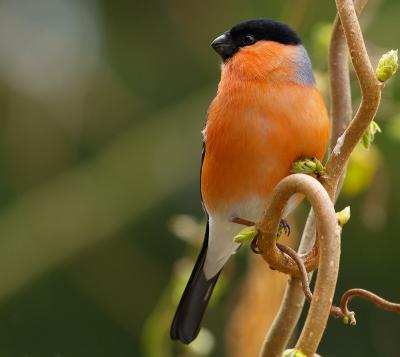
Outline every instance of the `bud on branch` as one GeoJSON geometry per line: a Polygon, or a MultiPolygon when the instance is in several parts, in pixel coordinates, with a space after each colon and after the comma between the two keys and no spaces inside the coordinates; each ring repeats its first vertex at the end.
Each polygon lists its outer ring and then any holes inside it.
{"type": "Polygon", "coordinates": [[[381,82],[385,82],[393,76],[396,72],[398,68],[398,51],[397,49],[395,50],[391,50],[383,55],[382,56],[379,61],[378,64],[376,71],[376,75],[377,79],[381,82]]]}

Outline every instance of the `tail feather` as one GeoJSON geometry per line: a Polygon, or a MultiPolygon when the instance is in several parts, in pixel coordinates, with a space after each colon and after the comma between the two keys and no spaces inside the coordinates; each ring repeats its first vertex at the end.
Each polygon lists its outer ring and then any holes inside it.
{"type": "Polygon", "coordinates": [[[183,343],[187,344],[193,341],[198,335],[203,317],[213,290],[219,276],[220,272],[210,279],[206,279],[203,269],[208,246],[208,223],[207,226],[203,246],[194,267],[177,309],[171,326],[170,335],[173,340],[179,340],[183,343]]]}

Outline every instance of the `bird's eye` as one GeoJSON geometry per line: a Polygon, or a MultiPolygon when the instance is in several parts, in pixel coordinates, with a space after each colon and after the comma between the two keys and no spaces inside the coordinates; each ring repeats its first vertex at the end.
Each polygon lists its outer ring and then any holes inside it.
{"type": "Polygon", "coordinates": [[[243,37],[242,41],[244,45],[250,45],[254,43],[255,41],[255,39],[253,35],[248,34],[243,37]]]}

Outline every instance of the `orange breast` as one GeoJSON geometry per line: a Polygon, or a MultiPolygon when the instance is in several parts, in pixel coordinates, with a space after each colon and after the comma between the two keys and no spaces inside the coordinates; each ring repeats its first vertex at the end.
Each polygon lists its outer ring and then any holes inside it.
{"type": "Polygon", "coordinates": [[[201,188],[203,200],[209,213],[222,210],[228,206],[256,196],[267,198],[271,191],[281,179],[289,174],[293,162],[300,157],[315,157],[322,159],[325,152],[329,136],[329,122],[326,107],[318,91],[312,86],[303,86],[293,82],[275,81],[235,81],[225,82],[229,89],[220,84],[219,93],[210,106],[206,128],[206,151],[201,174],[201,188]]]}

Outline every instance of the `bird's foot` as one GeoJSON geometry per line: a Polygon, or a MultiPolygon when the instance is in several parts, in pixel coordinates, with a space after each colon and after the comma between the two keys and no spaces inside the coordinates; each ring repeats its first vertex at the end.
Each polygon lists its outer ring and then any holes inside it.
{"type": "Polygon", "coordinates": [[[252,253],[258,254],[262,254],[262,250],[258,247],[257,237],[258,238],[257,236],[252,239],[251,244],[250,246],[252,251],[254,252],[252,253]]]}
{"type": "Polygon", "coordinates": [[[281,238],[282,234],[284,233],[288,236],[290,235],[291,231],[290,225],[289,224],[286,220],[282,219],[281,218],[277,232],[277,240],[281,238]]]}

